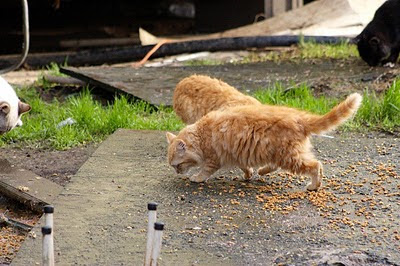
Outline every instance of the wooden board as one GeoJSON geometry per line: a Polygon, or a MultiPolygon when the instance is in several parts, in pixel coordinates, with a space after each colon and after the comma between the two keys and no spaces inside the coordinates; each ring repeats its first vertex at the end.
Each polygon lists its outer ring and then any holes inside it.
{"type": "Polygon", "coordinates": [[[14,167],[11,163],[4,159],[0,159],[0,193],[10,198],[17,200],[35,211],[41,212],[44,205],[51,204],[54,200],[62,191],[63,187],[45,178],[43,178],[30,171],[14,167]]]}
{"type": "MultiPolygon", "coordinates": [[[[177,83],[182,79],[193,74],[202,74],[221,79],[245,93],[250,94],[261,88],[271,86],[276,82],[281,82],[285,85],[293,84],[292,82],[301,80],[301,75],[293,75],[298,69],[298,65],[288,64],[282,67],[282,64],[278,64],[269,62],[267,67],[263,64],[232,65],[234,64],[211,66],[181,67],[134,68],[132,67],[85,67],[81,68],[63,67],[60,70],[61,72],[113,93],[123,93],[148,102],[153,105],[158,106],[162,105],[167,106],[172,106],[172,100],[173,92],[177,83]]],[[[310,65],[311,69],[316,66],[310,65]]],[[[336,66],[329,66],[335,68],[336,66]]]]}
{"type": "Polygon", "coordinates": [[[208,66],[176,67],[144,67],[140,68],[126,67],[85,67],[81,68],[65,67],[60,68],[62,73],[67,74],[102,89],[114,93],[125,93],[148,102],[156,106],[162,105],[171,106],[173,93],[176,85],[180,80],[193,74],[204,74],[224,81],[246,94],[252,94],[259,89],[271,87],[278,81],[285,88],[301,83],[311,85],[319,83],[326,84],[326,75],[331,79],[329,84],[334,84],[338,87],[352,86],[352,81],[359,82],[367,75],[376,77],[382,74],[383,69],[379,68],[370,69],[366,63],[355,64],[353,61],[349,66],[338,60],[334,60],[311,64],[299,64],[291,62],[271,62],[248,64],[232,64],[208,66]]]}

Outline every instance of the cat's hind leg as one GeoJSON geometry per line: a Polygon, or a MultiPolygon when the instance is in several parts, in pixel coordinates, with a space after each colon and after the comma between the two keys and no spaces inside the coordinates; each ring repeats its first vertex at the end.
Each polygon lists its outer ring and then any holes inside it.
{"type": "Polygon", "coordinates": [[[201,169],[199,173],[194,175],[190,177],[189,178],[190,181],[193,182],[199,183],[207,181],[210,177],[210,176],[216,172],[219,168],[218,166],[212,163],[208,162],[209,163],[205,163],[203,167],[201,169]]]}
{"type": "Polygon", "coordinates": [[[305,175],[311,177],[311,182],[306,186],[307,190],[312,191],[316,191],[321,186],[321,182],[323,175],[323,167],[321,163],[317,160],[313,158],[312,154],[308,153],[301,154],[303,155],[290,157],[290,160],[286,160],[280,167],[284,170],[288,170],[296,174],[305,175]]]}
{"type": "Polygon", "coordinates": [[[316,191],[321,185],[321,183],[323,175],[323,167],[321,163],[317,160],[314,159],[302,161],[300,167],[296,172],[299,174],[303,174],[308,176],[311,177],[311,182],[306,186],[307,190],[312,191],[316,191]]]}
{"type": "Polygon", "coordinates": [[[267,165],[263,167],[258,169],[258,175],[262,176],[275,171],[279,168],[276,168],[278,167],[272,166],[267,165]]]}
{"type": "Polygon", "coordinates": [[[253,168],[240,168],[244,173],[244,179],[246,180],[250,180],[252,177],[254,170],[253,172],[253,168]]]}

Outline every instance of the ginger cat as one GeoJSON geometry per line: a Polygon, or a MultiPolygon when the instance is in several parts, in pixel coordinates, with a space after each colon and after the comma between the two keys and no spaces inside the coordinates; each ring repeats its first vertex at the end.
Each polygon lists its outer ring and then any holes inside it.
{"type": "Polygon", "coordinates": [[[357,110],[361,104],[362,98],[360,94],[355,93],[348,96],[346,100],[340,103],[325,115],[317,115],[291,108],[280,106],[251,105],[231,107],[224,110],[218,110],[209,113],[194,124],[186,126],[177,136],[171,133],[166,134],[169,145],[168,150],[168,161],[178,174],[186,174],[191,167],[200,167],[200,172],[190,177],[192,182],[204,182],[220,168],[237,166],[243,171],[245,179],[250,179],[253,173],[252,167],[263,167],[258,170],[258,174],[263,175],[273,171],[279,168],[296,174],[307,175],[311,177],[311,183],[307,185],[307,190],[316,190],[320,187],[323,174],[322,164],[315,158],[311,150],[310,137],[312,133],[319,134],[333,129],[351,117],[357,110]]]}
{"type": "Polygon", "coordinates": [[[193,75],[181,80],[177,85],[173,97],[173,108],[175,112],[182,120],[185,124],[192,124],[208,113],[212,111],[231,106],[242,105],[262,105],[259,101],[252,97],[243,94],[233,87],[220,80],[201,75],[193,75]]]}

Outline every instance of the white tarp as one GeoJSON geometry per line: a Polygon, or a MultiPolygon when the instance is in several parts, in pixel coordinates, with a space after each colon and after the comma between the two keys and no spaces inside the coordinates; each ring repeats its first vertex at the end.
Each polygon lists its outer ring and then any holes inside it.
{"type": "MultiPolygon", "coordinates": [[[[229,37],[268,35],[300,35],[298,34],[308,35],[345,36],[353,37],[360,33],[369,21],[371,21],[375,12],[386,0],[318,0],[300,8],[285,12],[263,21],[233,29],[217,33],[198,36],[185,37],[181,39],[173,39],[167,38],[173,41],[181,41],[229,37]]],[[[154,44],[163,38],[158,38],[141,29],[139,35],[143,45],[154,44]]]]}

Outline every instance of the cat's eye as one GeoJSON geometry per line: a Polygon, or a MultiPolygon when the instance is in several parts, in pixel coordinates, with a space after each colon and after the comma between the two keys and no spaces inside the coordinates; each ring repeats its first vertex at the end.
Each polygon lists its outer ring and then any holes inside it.
{"type": "Polygon", "coordinates": [[[172,166],[175,170],[176,171],[178,172],[182,170],[182,168],[185,163],[180,163],[176,165],[172,165],[172,166]]]}

